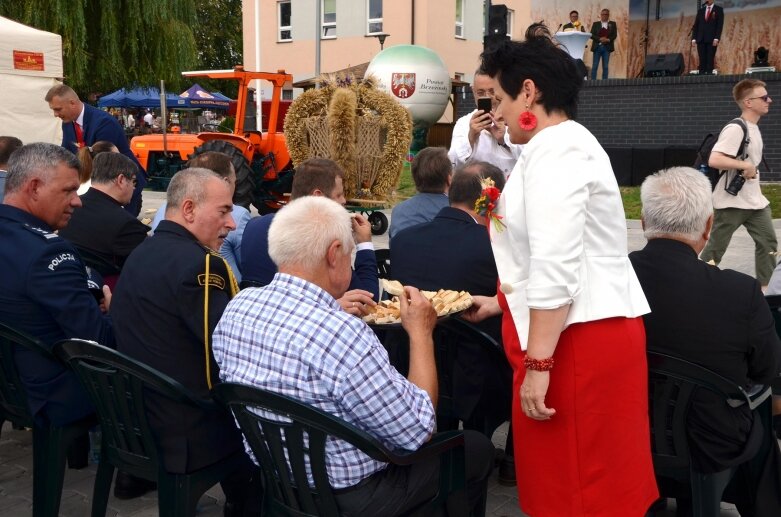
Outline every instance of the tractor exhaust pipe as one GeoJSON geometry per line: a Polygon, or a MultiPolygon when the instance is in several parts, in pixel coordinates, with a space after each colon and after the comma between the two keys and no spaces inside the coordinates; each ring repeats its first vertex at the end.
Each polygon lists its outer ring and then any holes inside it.
{"type": "Polygon", "coordinates": [[[160,93],[161,113],[162,125],[163,147],[164,156],[168,157],[167,144],[167,127],[166,94],[164,80],[160,80],[160,93]]]}

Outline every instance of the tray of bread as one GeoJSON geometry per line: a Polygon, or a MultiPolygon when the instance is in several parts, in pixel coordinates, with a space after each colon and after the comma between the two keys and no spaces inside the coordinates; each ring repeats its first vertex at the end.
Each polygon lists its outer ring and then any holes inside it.
{"type": "MultiPolygon", "coordinates": [[[[362,318],[368,325],[387,326],[401,326],[400,311],[400,302],[399,298],[404,292],[402,284],[397,281],[382,279],[381,284],[382,290],[392,296],[392,298],[381,301],[371,308],[371,312],[362,318]]],[[[462,312],[472,306],[472,297],[468,292],[441,289],[437,291],[430,291],[420,290],[421,294],[431,302],[439,318],[443,319],[462,312]]]]}

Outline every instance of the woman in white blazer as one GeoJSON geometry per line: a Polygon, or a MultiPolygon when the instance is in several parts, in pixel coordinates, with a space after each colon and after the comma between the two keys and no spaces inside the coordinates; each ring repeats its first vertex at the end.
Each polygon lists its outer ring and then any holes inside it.
{"type": "Polygon", "coordinates": [[[651,459],[647,406],[647,377],[644,330],[641,315],[650,311],[627,255],[625,218],[618,186],[607,155],[590,132],[573,120],[582,79],[568,54],[555,46],[545,28],[535,24],[528,29],[525,42],[503,42],[483,53],[482,70],[495,79],[499,113],[505,118],[512,143],[526,145],[503,191],[495,212],[505,226],[492,224],[491,237],[500,283],[498,297],[475,297],[475,309],[466,317],[475,321],[503,312],[503,342],[514,371],[513,425],[519,498],[523,511],[533,516],[642,516],[658,496],[651,459]]]}

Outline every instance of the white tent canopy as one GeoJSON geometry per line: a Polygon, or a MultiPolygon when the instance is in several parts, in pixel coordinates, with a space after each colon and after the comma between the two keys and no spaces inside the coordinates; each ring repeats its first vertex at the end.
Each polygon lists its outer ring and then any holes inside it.
{"type": "Polygon", "coordinates": [[[48,90],[63,77],[62,48],[61,36],[29,27],[0,16],[0,91],[3,95],[0,99],[0,136],[14,136],[26,143],[39,142],[62,143],[61,121],[54,117],[44,98],[48,90]]]}

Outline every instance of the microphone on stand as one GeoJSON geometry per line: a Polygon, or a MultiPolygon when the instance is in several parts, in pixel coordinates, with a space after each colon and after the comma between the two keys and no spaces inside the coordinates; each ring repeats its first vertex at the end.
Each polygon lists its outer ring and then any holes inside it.
{"type": "Polygon", "coordinates": [[[560,23],[558,27],[555,32],[559,32],[561,29],[563,25],[563,23],[560,23]]]}

